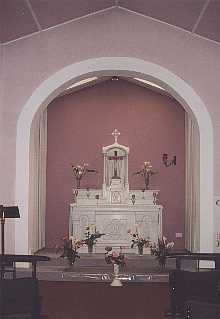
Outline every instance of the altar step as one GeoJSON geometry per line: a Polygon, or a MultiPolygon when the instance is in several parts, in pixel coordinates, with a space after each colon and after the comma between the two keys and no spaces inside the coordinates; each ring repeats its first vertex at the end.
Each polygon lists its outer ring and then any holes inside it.
{"type": "MultiPolygon", "coordinates": [[[[67,259],[61,258],[62,250],[57,254],[54,250],[44,249],[38,254],[49,256],[51,259],[47,262],[41,262],[38,264],[37,271],[38,278],[41,280],[62,281],[108,281],[109,276],[112,276],[113,268],[112,264],[107,264],[104,259],[105,255],[102,253],[94,253],[90,254],[86,253],[81,253],[79,258],[74,265],[70,267],[67,259]]],[[[126,262],[125,268],[121,270],[120,274],[126,278],[123,280],[131,282],[135,281],[139,282],[162,281],[168,281],[168,274],[170,270],[175,269],[175,260],[168,258],[165,272],[161,274],[158,262],[154,256],[146,255],[141,256],[134,254],[125,254],[126,262]]],[[[196,270],[196,263],[193,261],[187,261],[183,263],[184,270],[196,270]]]]}
{"type": "MultiPolygon", "coordinates": [[[[136,247],[132,248],[129,246],[124,246],[114,245],[113,247],[112,245],[112,250],[115,251],[120,252],[124,254],[130,254],[139,255],[138,248],[136,247]]],[[[99,244],[95,244],[93,248],[93,253],[104,254],[106,253],[105,246],[106,248],[106,243],[105,245],[99,244]]],[[[79,249],[79,253],[88,253],[88,248],[87,246],[83,246],[79,249]]],[[[143,253],[145,255],[150,255],[151,253],[151,252],[150,248],[145,248],[144,246],[143,253]]]]}

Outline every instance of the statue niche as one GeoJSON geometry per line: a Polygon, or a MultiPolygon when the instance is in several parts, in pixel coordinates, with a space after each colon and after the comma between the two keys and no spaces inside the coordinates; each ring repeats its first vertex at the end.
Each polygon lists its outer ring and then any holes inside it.
{"type": "Polygon", "coordinates": [[[125,146],[118,144],[117,139],[119,133],[116,129],[112,134],[115,138],[114,144],[104,147],[103,147],[102,151],[104,155],[104,164],[103,187],[103,197],[106,198],[109,203],[121,204],[127,201],[129,197],[128,169],[128,160],[129,148],[125,146]]]}

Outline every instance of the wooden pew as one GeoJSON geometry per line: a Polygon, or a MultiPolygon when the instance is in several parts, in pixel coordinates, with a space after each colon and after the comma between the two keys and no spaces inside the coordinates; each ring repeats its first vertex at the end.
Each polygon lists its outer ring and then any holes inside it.
{"type": "Polygon", "coordinates": [[[41,298],[39,294],[39,287],[36,270],[37,262],[44,261],[49,261],[51,258],[45,256],[31,255],[10,255],[4,254],[0,256],[0,273],[1,277],[0,282],[0,318],[4,319],[11,318],[26,318],[38,319],[43,318],[40,314],[41,306],[41,298]],[[16,278],[16,270],[15,266],[17,262],[28,263],[32,264],[32,277],[26,278],[16,278]],[[13,273],[13,279],[6,279],[4,274],[11,270],[13,273]]]}
{"type": "Polygon", "coordinates": [[[185,309],[188,301],[194,301],[209,303],[220,304],[220,271],[215,270],[211,271],[196,272],[192,272],[180,270],[174,270],[169,273],[169,281],[170,303],[170,311],[167,315],[168,317],[175,318],[177,317],[184,318],[185,309]]]}
{"type": "Polygon", "coordinates": [[[220,317],[220,304],[210,303],[206,302],[192,301],[188,301],[186,305],[186,307],[184,315],[184,319],[219,319],[220,317]]]}
{"type": "Polygon", "coordinates": [[[21,318],[25,318],[40,319],[40,297],[39,293],[38,280],[30,277],[29,278],[9,279],[0,279],[0,318],[5,319],[10,318],[14,318],[13,316],[21,318]]]}

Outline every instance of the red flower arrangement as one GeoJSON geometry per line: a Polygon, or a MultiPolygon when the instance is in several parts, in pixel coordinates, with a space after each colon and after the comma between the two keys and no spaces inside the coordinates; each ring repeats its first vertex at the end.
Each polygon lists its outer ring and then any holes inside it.
{"type": "Polygon", "coordinates": [[[120,266],[120,267],[124,267],[126,263],[125,262],[125,255],[120,252],[112,251],[112,247],[110,246],[106,246],[108,247],[105,247],[106,252],[105,255],[105,260],[107,264],[116,264],[120,266]]]}

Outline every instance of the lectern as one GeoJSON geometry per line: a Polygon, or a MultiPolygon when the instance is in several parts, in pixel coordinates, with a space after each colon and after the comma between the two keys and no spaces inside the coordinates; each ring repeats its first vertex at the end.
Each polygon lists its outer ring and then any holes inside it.
{"type": "Polygon", "coordinates": [[[19,210],[17,206],[6,206],[0,205],[0,212],[1,230],[1,254],[4,255],[5,246],[4,237],[4,233],[5,219],[8,218],[20,218],[19,210]]]}

